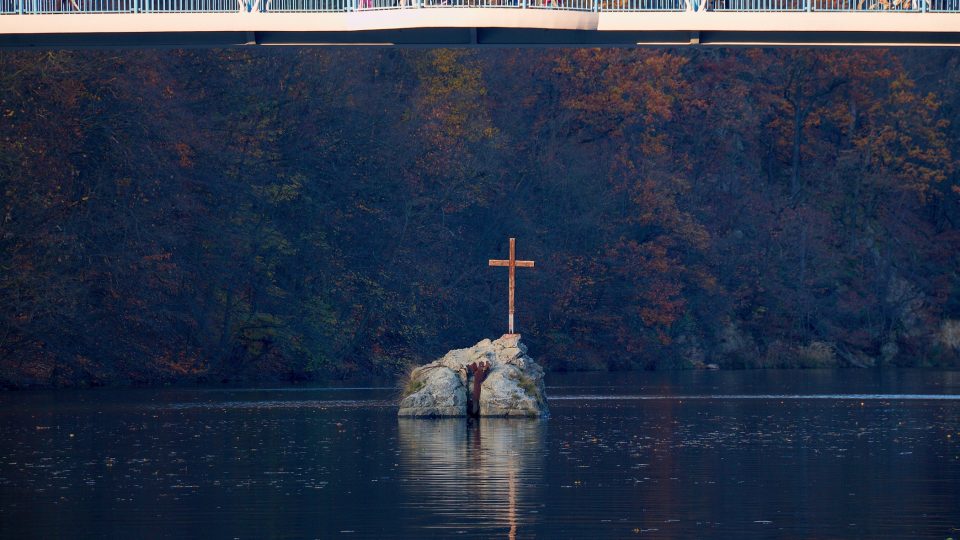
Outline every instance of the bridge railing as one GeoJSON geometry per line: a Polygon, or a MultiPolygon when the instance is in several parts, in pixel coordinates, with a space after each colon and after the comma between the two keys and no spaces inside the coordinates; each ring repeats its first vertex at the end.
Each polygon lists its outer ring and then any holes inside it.
{"type": "Polygon", "coordinates": [[[136,0],[5,0],[3,4],[10,4],[11,12],[28,14],[41,13],[56,14],[79,13],[128,13],[137,11],[136,0]]]}
{"type": "Polygon", "coordinates": [[[711,11],[748,12],[866,12],[884,11],[915,12],[928,11],[926,2],[932,2],[929,11],[955,12],[960,11],[960,0],[700,0],[706,3],[706,10],[711,11]],[[937,5],[935,10],[932,5],[937,5]]]}
{"type": "Polygon", "coordinates": [[[224,12],[238,12],[247,5],[236,0],[139,0],[142,5],[142,11],[146,13],[196,13],[211,12],[215,13],[224,12]]]}
{"type": "Polygon", "coordinates": [[[928,11],[933,12],[960,12],[960,0],[928,0],[928,11]]]}
{"type": "MultiPolygon", "coordinates": [[[[598,0],[261,0],[261,11],[278,12],[331,12],[384,10],[418,8],[532,8],[547,9],[593,11],[598,9],[598,0]]],[[[660,1],[658,0],[642,0],[646,1],[660,1]]]]}
{"type": "Polygon", "coordinates": [[[711,11],[750,12],[791,12],[806,11],[806,3],[810,0],[712,0],[707,5],[707,9],[711,11]]]}
{"type": "Polygon", "coordinates": [[[920,6],[920,2],[913,0],[813,0],[812,10],[824,12],[845,12],[868,11],[921,11],[920,6]]]}
{"type": "Polygon", "coordinates": [[[184,13],[207,12],[236,12],[243,9],[242,4],[236,0],[0,0],[0,14],[93,14],[116,13],[184,13]]]}
{"type": "Polygon", "coordinates": [[[260,0],[259,10],[266,12],[342,12],[351,10],[352,4],[352,0],[260,0]]]}
{"type": "MultiPolygon", "coordinates": [[[[421,7],[438,8],[511,8],[522,7],[521,0],[420,0],[421,7]]],[[[418,0],[411,0],[414,3],[418,0]]]]}
{"type": "Polygon", "coordinates": [[[599,11],[620,12],[661,11],[686,11],[694,8],[685,0],[606,0],[601,2],[599,11]]]}
{"type": "Polygon", "coordinates": [[[26,14],[169,13],[234,13],[247,11],[319,13],[431,8],[506,8],[598,12],[672,12],[695,11],[741,12],[915,12],[960,13],[960,0],[0,0],[0,15],[26,14]]]}
{"type": "Polygon", "coordinates": [[[416,8],[502,8],[537,9],[575,11],[683,11],[687,9],[687,0],[260,0],[260,10],[270,12],[329,12],[382,10],[416,8]]]}
{"type": "Polygon", "coordinates": [[[548,9],[572,11],[599,11],[599,3],[594,0],[527,0],[526,7],[536,9],[548,9]]]}

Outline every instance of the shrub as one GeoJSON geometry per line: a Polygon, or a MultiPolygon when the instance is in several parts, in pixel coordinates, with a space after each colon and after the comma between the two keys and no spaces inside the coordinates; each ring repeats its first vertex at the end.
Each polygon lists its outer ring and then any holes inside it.
{"type": "Polygon", "coordinates": [[[811,368],[816,368],[835,367],[837,363],[836,358],[836,352],[833,345],[822,341],[813,341],[807,345],[798,348],[798,359],[800,367],[811,368]]]}
{"type": "Polygon", "coordinates": [[[950,319],[942,321],[939,332],[937,337],[939,342],[946,347],[956,350],[960,349],[960,320],[955,320],[950,319]]]}
{"type": "Polygon", "coordinates": [[[529,378],[523,375],[520,375],[517,381],[518,385],[529,395],[537,400],[538,402],[542,400],[539,390],[535,383],[529,378]]]}

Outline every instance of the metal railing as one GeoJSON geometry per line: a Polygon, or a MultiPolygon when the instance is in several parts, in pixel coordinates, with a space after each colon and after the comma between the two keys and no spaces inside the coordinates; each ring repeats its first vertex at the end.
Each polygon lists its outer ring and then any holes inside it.
{"type": "Polygon", "coordinates": [[[56,14],[79,13],[129,13],[137,11],[136,0],[20,0],[16,2],[12,1],[8,3],[14,4],[13,13],[35,14],[34,13],[56,14]]]}
{"type": "Polygon", "coordinates": [[[920,3],[913,0],[808,0],[812,2],[811,10],[825,12],[846,12],[869,11],[920,11],[920,3]]]}
{"type": "Polygon", "coordinates": [[[712,11],[737,12],[788,12],[807,11],[807,0],[712,0],[708,5],[707,10],[712,11]]]}
{"type": "Polygon", "coordinates": [[[215,13],[224,12],[236,12],[245,8],[246,4],[242,3],[237,0],[139,0],[142,5],[141,11],[145,13],[196,13],[211,12],[215,13]]]}
{"type": "Polygon", "coordinates": [[[525,7],[537,9],[548,9],[572,11],[599,11],[599,4],[594,0],[527,0],[525,7]]]}
{"type": "Polygon", "coordinates": [[[459,7],[480,8],[511,8],[522,7],[521,0],[422,0],[422,7],[439,8],[455,8],[459,7]]]}
{"type": "Polygon", "coordinates": [[[600,3],[599,11],[620,12],[661,11],[685,11],[689,8],[686,0],[605,0],[600,3]]]}
{"type": "Polygon", "coordinates": [[[94,14],[117,13],[157,13],[236,12],[241,11],[246,4],[233,0],[0,0],[0,14],[94,14]]]}
{"type": "Polygon", "coordinates": [[[260,12],[297,13],[345,12],[433,8],[501,8],[601,12],[674,12],[697,11],[736,12],[914,12],[960,13],[960,0],[0,0],[0,15],[23,14],[176,13],[235,13],[255,10],[260,12]]]}
{"type": "Polygon", "coordinates": [[[352,10],[352,0],[260,0],[259,10],[266,12],[343,12],[352,10]]]}
{"type": "Polygon", "coordinates": [[[933,12],[960,12],[960,0],[928,0],[928,11],[933,12]]]}

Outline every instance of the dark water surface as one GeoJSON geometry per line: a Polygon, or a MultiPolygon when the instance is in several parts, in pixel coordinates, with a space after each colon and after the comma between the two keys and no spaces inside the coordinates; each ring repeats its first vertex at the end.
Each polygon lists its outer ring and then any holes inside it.
{"type": "Polygon", "coordinates": [[[333,538],[337,537],[628,538],[960,538],[960,372],[850,370],[549,375],[550,420],[397,420],[394,388],[357,388],[100,390],[0,393],[0,537],[84,537],[333,538]]]}

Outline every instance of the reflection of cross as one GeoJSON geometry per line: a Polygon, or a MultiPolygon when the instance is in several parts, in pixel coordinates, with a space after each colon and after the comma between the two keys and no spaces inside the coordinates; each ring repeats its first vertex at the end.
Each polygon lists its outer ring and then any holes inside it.
{"type": "Polygon", "coordinates": [[[515,279],[515,267],[534,267],[534,261],[516,260],[515,253],[515,238],[510,238],[509,249],[509,260],[489,260],[489,266],[507,266],[509,270],[509,333],[514,334],[514,301],[515,279]]]}

